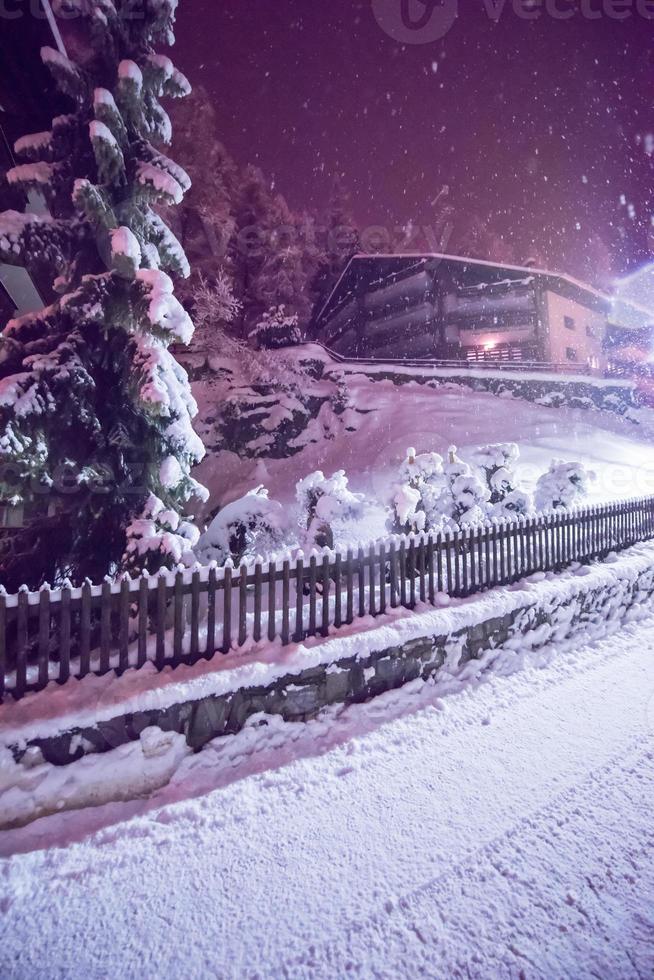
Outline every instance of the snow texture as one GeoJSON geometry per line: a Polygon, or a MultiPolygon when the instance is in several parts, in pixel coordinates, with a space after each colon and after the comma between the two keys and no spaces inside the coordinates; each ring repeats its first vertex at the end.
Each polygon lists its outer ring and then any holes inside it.
{"type": "Polygon", "coordinates": [[[4,960],[17,980],[43,974],[74,977],[145,976],[155,962],[157,976],[334,978],[351,974],[363,977],[645,977],[654,971],[651,916],[653,902],[654,709],[650,664],[642,652],[654,645],[653,619],[627,627],[620,638],[567,651],[551,648],[523,661],[521,673],[495,672],[479,687],[473,671],[435,686],[413,685],[365,704],[342,708],[303,726],[257,717],[243,732],[210,745],[198,755],[187,755],[174,737],[147,730],[140,741],[108,758],[94,757],[69,780],[32,760],[33,796],[52,788],[64,803],[73,796],[99,804],[93,809],[53,816],[0,835],[4,960]],[[172,771],[170,783],[146,799],[121,802],[121,786],[132,788],[138,766],[145,792],[172,771]],[[134,928],[147,909],[147,928],[134,928]]]}

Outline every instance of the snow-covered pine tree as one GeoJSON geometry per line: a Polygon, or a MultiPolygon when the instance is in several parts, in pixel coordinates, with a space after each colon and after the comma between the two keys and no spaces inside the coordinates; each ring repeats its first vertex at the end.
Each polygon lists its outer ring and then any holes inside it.
{"type": "Polygon", "coordinates": [[[173,283],[165,271],[187,277],[188,259],[152,205],[179,203],[190,184],[185,171],[152,145],[171,142],[170,122],[159,98],[186,96],[190,84],[167,57],[154,52],[155,43],[172,43],[177,0],[146,0],[135,19],[131,5],[95,0],[78,7],[88,46],[79,65],[51,48],[43,48],[41,57],[72,104],[70,113],[53,119],[51,131],[19,139],[14,150],[25,162],[7,174],[11,184],[24,191],[37,187],[47,200],[51,214],[43,217],[9,211],[0,216],[0,260],[49,270],[54,280],[50,303],[40,312],[9,322],[0,339],[0,499],[23,506],[25,526],[3,542],[3,583],[8,587],[89,576],[96,579],[109,572],[174,565],[185,559],[197,532],[179,516],[189,497],[205,493],[189,473],[205,452],[190,423],[196,409],[186,375],[169,350],[171,343],[189,343],[194,324],[173,295],[173,283]]]}
{"type": "Polygon", "coordinates": [[[349,198],[341,178],[337,176],[334,180],[330,198],[324,221],[324,253],[312,283],[312,289],[319,298],[318,302],[326,300],[351,257],[360,250],[360,234],[350,210],[349,198]]]}

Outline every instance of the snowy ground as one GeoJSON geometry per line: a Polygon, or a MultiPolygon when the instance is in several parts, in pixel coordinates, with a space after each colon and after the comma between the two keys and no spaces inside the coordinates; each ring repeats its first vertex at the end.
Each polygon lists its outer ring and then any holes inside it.
{"type": "MultiPolygon", "coordinates": [[[[293,502],[296,481],[318,468],[328,474],[345,468],[352,489],[368,493],[376,500],[386,501],[409,445],[419,452],[435,451],[445,455],[450,444],[456,444],[462,457],[477,446],[500,441],[518,443],[522,459],[517,472],[525,488],[532,491],[539,476],[547,470],[553,458],[581,461],[598,474],[590,500],[603,501],[654,494],[654,413],[643,410],[641,426],[606,412],[564,408],[547,408],[524,400],[477,392],[455,385],[431,386],[414,382],[399,387],[388,380],[374,380],[363,374],[346,374],[349,403],[348,421],[355,420],[356,432],[341,426],[335,430],[333,417],[316,442],[308,443],[299,454],[287,459],[246,459],[229,452],[212,453],[198,469],[198,478],[212,490],[211,507],[229,502],[263,482],[272,496],[286,504],[293,502]]],[[[202,382],[194,387],[204,416],[215,414],[212,403],[222,391],[202,382]]],[[[361,537],[372,538],[384,533],[383,524],[361,530],[361,537]]],[[[330,383],[320,383],[326,392],[330,383]]],[[[313,427],[314,436],[321,426],[313,427]]]]}
{"type": "Polygon", "coordinates": [[[649,653],[654,645],[653,617],[604,642],[569,653],[545,650],[529,668],[442,699],[433,688],[414,685],[313,724],[247,730],[182,760],[171,784],[150,798],[46,818],[1,836],[0,881],[3,977],[340,977],[350,973],[364,977],[645,977],[654,972],[654,677],[649,653]]]}

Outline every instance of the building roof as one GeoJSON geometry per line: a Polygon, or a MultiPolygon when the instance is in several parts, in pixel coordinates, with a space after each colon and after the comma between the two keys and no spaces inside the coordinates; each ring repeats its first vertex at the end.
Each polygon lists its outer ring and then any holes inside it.
{"type": "Polygon", "coordinates": [[[549,287],[555,291],[585,297],[588,305],[610,309],[612,296],[568,275],[537,268],[507,264],[441,253],[414,253],[380,254],[360,253],[352,257],[324,305],[315,317],[314,324],[319,325],[339,304],[339,300],[363,279],[371,285],[380,280],[371,280],[370,275],[379,273],[384,278],[398,275],[411,269],[413,264],[422,265],[432,262],[455,263],[469,268],[494,270],[498,284],[506,280],[506,273],[511,281],[517,278],[514,273],[525,279],[536,277],[547,280],[549,287]]]}

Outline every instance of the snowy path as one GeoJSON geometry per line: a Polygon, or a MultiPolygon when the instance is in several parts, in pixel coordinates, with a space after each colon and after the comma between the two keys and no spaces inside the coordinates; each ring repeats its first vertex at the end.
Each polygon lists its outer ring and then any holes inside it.
{"type": "Polygon", "coordinates": [[[210,749],[182,763],[177,780],[154,799],[51,818],[0,836],[1,852],[24,851],[0,863],[1,961],[5,977],[340,977],[350,972],[365,977],[530,977],[651,976],[654,970],[654,688],[654,619],[603,642],[554,659],[543,669],[532,668],[430,704],[430,691],[398,692],[343,713],[335,728],[319,722],[293,728],[296,739],[237,760],[210,749]],[[67,847],[32,850],[53,840],[67,847]]]}

